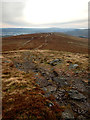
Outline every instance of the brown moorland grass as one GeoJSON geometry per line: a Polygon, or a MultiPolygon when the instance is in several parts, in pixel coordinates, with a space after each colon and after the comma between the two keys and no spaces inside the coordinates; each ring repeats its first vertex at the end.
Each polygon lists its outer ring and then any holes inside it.
{"type": "MultiPolygon", "coordinates": [[[[46,76],[42,76],[43,72],[47,72],[46,73],[47,76],[51,74],[54,69],[54,73],[55,75],[55,71],[59,75],[63,75],[59,77],[65,77],[68,75],[71,77],[76,78],[74,77],[79,78],[81,77],[83,82],[86,84],[88,83],[87,77],[88,69],[88,55],[86,54],[88,51],[88,40],[86,39],[82,39],[61,34],[55,33],[51,34],[48,33],[38,34],[25,35],[15,36],[4,38],[3,39],[3,48],[2,69],[2,73],[3,97],[2,101],[3,109],[3,116],[2,120],[52,120],[56,120],[61,119],[61,115],[67,105],[65,106],[59,106],[56,102],[55,97],[52,95],[48,96],[50,97],[45,96],[46,92],[36,83],[36,79],[35,74],[37,77],[37,75],[33,70],[34,67],[38,68],[38,78],[44,80],[47,78],[43,79],[46,76]],[[60,63],[55,66],[51,66],[49,63],[54,60],[59,58],[60,60],[61,58],[62,63],[60,63]],[[78,68],[69,70],[69,65],[70,63],[79,65],[78,68]],[[23,68],[22,68],[17,65],[22,65],[22,66],[27,68],[25,72],[23,68]],[[42,70],[46,70],[47,71],[42,71],[42,70]],[[41,70],[40,72],[40,68],[42,68],[41,70]],[[78,72],[78,74],[75,73],[78,72]],[[41,50],[36,50],[39,49],[41,50]],[[30,59],[32,58],[33,60],[30,59]],[[32,65],[34,64],[35,66],[32,65]]],[[[61,88],[67,91],[68,91],[73,88],[71,87],[73,86],[65,86],[61,88]]],[[[48,81],[52,83],[53,82],[50,78],[48,81]]],[[[68,101],[68,94],[64,94],[67,98],[68,101]]],[[[75,114],[75,118],[79,115],[75,114]]],[[[69,83],[72,84],[72,81],[69,83]]],[[[88,93],[83,93],[86,94],[88,93]]]]}
{"type": "Polygon", "coordinates": [[[34,49],[47,49],[51,50],[64,51],[78,53],[88,53],[88,39],[82,38],[72,37],[67,35],[56,33],[51,34],[49,33],[42,33],[38,34],[35,34],[21,35],[9,37],[2,38],[2,47],[3,51],[19,50],[29,49],[27,50],[34,49]]]}

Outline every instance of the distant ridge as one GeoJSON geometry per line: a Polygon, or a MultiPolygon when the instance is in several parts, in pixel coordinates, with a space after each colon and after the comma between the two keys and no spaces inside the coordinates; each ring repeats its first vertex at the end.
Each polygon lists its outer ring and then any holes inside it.
{"type": "Polygon", "coordinates": [[[88,38],[88,29],[77,29],[69,28],[71,29],[67,28],[2,28],[2,33],[0,33],[0,38],[2,36],[3,37],[14,36],[26,34],[41,33],[57,32],[61,32],[69,35],[80,37],[84,38],[88,38]]]}

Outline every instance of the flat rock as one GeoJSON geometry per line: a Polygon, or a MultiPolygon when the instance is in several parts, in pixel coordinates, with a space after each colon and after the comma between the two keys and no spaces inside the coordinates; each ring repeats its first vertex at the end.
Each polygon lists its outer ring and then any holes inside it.
{"type": "Polygon", "coordinates": [[[50,83],[45,79],[38,79],[37,82],[40,86],[40,87],[44,87],[49,85],[50,83]]]}
{"type": "Polygon", "coordinates": [[[69,86],[69,84],[66,79],[67,78],[62,78],[57,77],[53,78],[53,80],[54,81],[60,85],[61,87],[68,86],[69,86]]]}
{"type": "Polygon", "coordinates": [[[54,66],[58,64],[59,63],[61,63],[61,59],[56,59],[48,63],[51,65],[54,66]]]}
{"type": "Polygon", "coordinates": [[[69,93],[70,98],[77,100],[85,100],[87,98],[82,94],[80,93],[76,90],[70,90],[69,93]]]}
{"type": "Polygon", "coordinates": [[[42,88],[47,92],[52,92],[56,91],[57,87],[55,86],[49,86],[42,88]]]}

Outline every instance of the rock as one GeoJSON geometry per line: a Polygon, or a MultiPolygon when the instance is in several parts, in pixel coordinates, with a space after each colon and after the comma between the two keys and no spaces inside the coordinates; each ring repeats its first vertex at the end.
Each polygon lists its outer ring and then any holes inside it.
{"type": "Polygon", "coordinates": [[[50,107],[54,106],[54,104],[52,103],[48,103],[49,108],[50,107]]]}
{"type": "Polygon", "coordinates": [[[76,64],[72,64],[72,62],[69,66],[69,69],[75,69],[80,65],[76,64]]]}
{"type": "Polygon", "coordinates": [[[86,90],[87,92],[86,87],[82,81],[82,79],[74,79],[74,80],[71,86],[79,91],[84,92],[86,92],[86,90]]]}
{"type": "Polygon", "coordinates": [[[45,87],[42,89],[48,92],[52,92],[56,91],[57,87],[56,89],[56,86],[49,86],[45,87]]]}
{"type": "Polygon", "coordinates": [[[39,72],[38,68],[36,68],[35,67],[34,72],[39,72]]]}
{"type": "Polygon", "coordinates": [[[62,101],[60,100],[64,99],[65,93],[66,91],[64,89],[61,89],[57,90],[57,91],[54,96],[55,96],[56,100],[62,101]]]}
{"type": "Polygon", "coordinates": [[[49,64],[53,66],[54,66],[61,62],[61,59],[56,59],[52,61],[49,63],[49,64]]]}
{"type": "Polygon", "coordinates": [[[38,73],[34,74],[37,76],[38,76],[38,73]]]}
{"type": "Polygon", "coordinates": [[[41,87],[45,87],[49,85],[50,83],[45,79],[40,79],[40,77],[37,81],[37,82],[40,86],[41,87]]]}
{"type": "Polygon", "coordinates": [[[46,76],[46,73],[45,72],[41,72],[42,77],[43,76],[46,76]]]}
{"type": "Polygon", "coordinates": [[[88,108],[90,107],[88,102],[86,101],[81,102],[83,101],[74,101],[72,100],[71,102],[73,111],[81,115],[82,113],[82,115],[86,115],[87,114],[89,109],[88,108]]]}
{"type": "Polygon", "coordinates": [[[11,61],[9,60],[6,60],[2,62],[6,63],[11,63],[11,61]]]}
{"type": "Polygon", "coordinates": [[[53,71],[53,73],[55,76],[56,78],[58,75],[59,74],[55,71],[53,71]]]}
{"type": "Polygon", "coordinates": [[[62,113],[62,118],[65,120],[74,120],[74,115],[72,111],[68,109],[67,109],[63,112],[62,113]]]}
{"type": "Polygon", "coordinates": [[[58,83],[60,83],[60,79],[58,77],[54,77],[56,78],[53,78],[53,82],[54,81],[58,83]]]}
{"type": "Polygon", "coordinates": [[[49,100],[46,100],[48,108],[49,107],[55,106],[54,105],[54,103],[49,100]]]}
{"type": "Polygon", "coordinates": [[[88,120],[83,116],[81,115],[77,117],[77,120],[88,120]]]}
{"type": "Polygon", "coordinates": [[[82,94],[80,93],[76,90],[70,90],[69,93],[70,98],[77,100],[85,100],[87,98],[82,94]]]}
{"type": "Polygon", "coordinates": [[[69,85],[65,78],[61,77],[63,78],[56,77],[52,79],[54,80],[52,81],[54,81],[62,87],[66,86],[70,86],[69,85]]]}

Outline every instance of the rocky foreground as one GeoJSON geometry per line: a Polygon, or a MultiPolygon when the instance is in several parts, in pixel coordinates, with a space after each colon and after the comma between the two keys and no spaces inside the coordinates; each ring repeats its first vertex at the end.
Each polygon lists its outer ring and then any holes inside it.
{"type": "Polygon", "coordinates": [[[89,86],[89,65],[88,61],[89,59],[88,54],[75,53],[58,51],[48,50],[17,50],[15,51],[4,51],[2,55],[2,76],[3,98],[3,103],[2,101],[3,106],[2,111],[3,109],[3,116],[2,120],[89,120],[89,107],[90,109],[89,102],[88,94],[89,86]]]}

